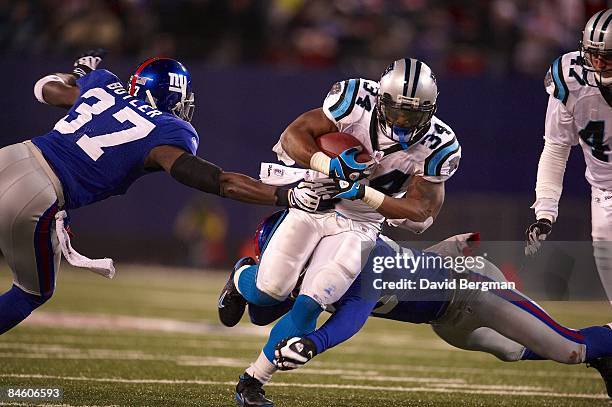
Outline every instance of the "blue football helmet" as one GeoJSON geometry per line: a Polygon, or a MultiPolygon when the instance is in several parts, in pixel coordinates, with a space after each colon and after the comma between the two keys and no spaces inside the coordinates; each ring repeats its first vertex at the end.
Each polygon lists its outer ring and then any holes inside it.
{"type": "Polygon", "coordinates": [[[145,101],[153,107],[161,111],[168,112],[188,122],[191,121],[195,107],[195,100],[191,84],[191,76],[188,70],[178,61],[169,58],[153,57],[140,64],[129,80],[128,85],[129,94],[137,97],[145,101]]]}
{"type": "Polygon", "coordinates": [[[288,208],[284,210],[278,211],[269,216],[260,223],[253,238],[253,242],[257,261],[259,261],[261,256],[271,237],[274,232],[285,217],[288,212],[288,208]]]}

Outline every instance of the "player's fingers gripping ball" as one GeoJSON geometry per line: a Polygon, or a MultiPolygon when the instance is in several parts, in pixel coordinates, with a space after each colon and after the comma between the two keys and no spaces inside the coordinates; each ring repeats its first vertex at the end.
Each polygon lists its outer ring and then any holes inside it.
{"type": "Polygon", "coordinates": [[[292,337],[294,338],[284,339],[277,344],[275,350],[275,358],[274,363],[277,368],[284,371],[296,369],[305,364],[314,357],[317,353],[315,344],[310,340],[306,338],[292,337]]]}
{"type": "Polygon", "coordinates": [[[330,177],[350,181],[356,181],[367,177],[373,164],[373,160],[365,162],[358,162],[357,157],[362,151],[362,146],[355,146],[343,151],[336,157],[332,159],[331,158],[329,172],[330,177]]]}

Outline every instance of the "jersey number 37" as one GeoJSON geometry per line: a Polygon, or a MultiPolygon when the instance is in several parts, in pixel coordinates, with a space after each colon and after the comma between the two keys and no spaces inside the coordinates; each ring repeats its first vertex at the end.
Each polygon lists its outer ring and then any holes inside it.
{"type": "MultiPolygon", "coordinates": [[[[144,138],[155,128],[155,125],[141,116],[131,108],[126,106],[112,115],[118,122],[122,124],[126,122],[133,124],[130,128],[114,132],[91,137],[84,133],[75,143],[93,160],[96,161],[105,153],[102,147],[110,147],[119,145],[144,138]]],[[[115,105],[115,97],[102,88],[93,88],[82,94],[82,99],[94,98],[98,100],[91,104],[85,101],[81,102],[74,110],[79,115],[70,121],[67,115],[55,125],[54,129],[62,134],[71,134],[75,133],[83,126],[92,120],[94,115],[98,115],[102,113],[115,105]]]]}

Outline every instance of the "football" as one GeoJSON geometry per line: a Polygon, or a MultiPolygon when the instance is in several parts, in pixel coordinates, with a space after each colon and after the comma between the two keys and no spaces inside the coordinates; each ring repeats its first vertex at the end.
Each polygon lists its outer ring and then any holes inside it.
{"type": "Polygon", "coordinates": [[[318,147],[327,155],[333,158],[337,157],[342,152],[352,147],[360,146],[364,149],[356,157],[357,162],[366,162],[371,160],[370,154],[362,143],[350,134],[339,132],[334,132],[322,135],[315,140],[318,147]]]}

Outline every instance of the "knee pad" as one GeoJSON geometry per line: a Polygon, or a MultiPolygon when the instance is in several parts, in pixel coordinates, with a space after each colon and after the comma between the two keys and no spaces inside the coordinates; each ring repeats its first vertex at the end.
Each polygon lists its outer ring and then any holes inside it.
{"type": "Polygon", "coordinates": [[[357,276],[359,271],[353,273],[348,270],[337,262],[332,263],[322,266],[316,276],[315,275],[308,285],[302,288],[302,294],[306,295],[312,298],[320,304],[324,306],[332,304],[340,299],[348,289],[357,276]]]}

